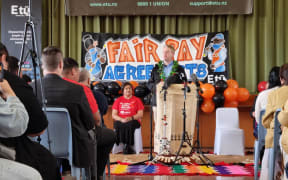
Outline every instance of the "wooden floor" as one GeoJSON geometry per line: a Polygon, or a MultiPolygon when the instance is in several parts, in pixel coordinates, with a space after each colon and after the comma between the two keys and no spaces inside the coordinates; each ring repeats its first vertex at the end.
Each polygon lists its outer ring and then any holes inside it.
{"type": "Polygon", "coordinates": [[[109,178],[110,177],[106,177],[106,180],[143,180],[253,180],[253,177],[232,177],[214,176],[112,176],[109,178]]]}

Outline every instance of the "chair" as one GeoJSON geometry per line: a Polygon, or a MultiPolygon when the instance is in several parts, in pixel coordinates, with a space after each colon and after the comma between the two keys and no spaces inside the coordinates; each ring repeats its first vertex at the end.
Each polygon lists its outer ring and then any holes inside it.
{"type": "MultiPolygon", "coordinates": [[[[133,150],[137,153],[135,154],[140,154],[138,153],[143,152],[142,136],[141,131],[141,127],[136,129],[135,128],[134,137],[134,143],[133,150]]],[[[112,151],[112,154],[118,153],[122,151],[124,147],[124,145],[125,144],[121,143],[118,145],[114,144],[112,151]]]]}
{"type": "Polygon", "coordinates": [[[258,178],[258,172],[260,153],[261,149],[265,146],[265,138],[267,131],[265,127],[264,129],[262,122],[262,118],[265,113],[265,110],[261,110],[260,113],[260,121],[257,126],[258,135],[258,139],[256,141],[255,139],[254,148],[254,180],[257,180],[258,178]]]}
{"type": "MultiPolygon", "coordinates": [[[[46,114],[49,124],[47,129],[41,136],[41,144],[45,147],[57,158],[61,158],[68,159],[71,166],[71,172],[72,176],[76,176],[76,180],[80,180],[80,173],[81,169],[82,169],[82,179],[84,180],[85,178],[85,168],[78,168],[73,165],[72,156],[73,152],[72,143],[72,132],[70,116],[68,110],[65,108],[47,107],[46,110],[46,114]]],[[[88,177],[90,180],[90,174],[88,170],[88,177]]]]}
{"type": "Polygon", "coordinates": [[[281,129],[280,126],[281,126],[278,120],[278,115],[281,110],[281,108],[276,110],[274,118],[274,130],[273,143],[273,147],[271,153],[269,155],[269,180],[273,180],[274,179],[275,161],[276,155],[279,149],[280,149],[279,145],[279,141],[281,133],[281,129]]]}
{"type": "Polygon", "coordinates": [[[217,108],[216,113],[216,128],[214,146],[214,153],[218,155],[244,155],[244,133],[242,129],[239,129],[239,118],[238,109],[236,108],[217,108]]]}

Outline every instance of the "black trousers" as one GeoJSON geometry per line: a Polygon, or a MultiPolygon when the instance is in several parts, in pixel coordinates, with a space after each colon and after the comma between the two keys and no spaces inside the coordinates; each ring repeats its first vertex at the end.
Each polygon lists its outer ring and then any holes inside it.
{"type": "Polygon", "coordinates": [[[98,127],[97,125],[96,130],[97,148],[97,174],[98,176],[102,176],[103,172],[104,172],[107,161],[109,159],[109,155],[112,149],[114,144],[116,141],[116,136],[114,131],[110,129],[102,127],[98,127]]]}
{"type": "Polygon", "coordinates": [[[22,138],[16,144],[16,161],[25,164],[34,168],[39,171],[43,179],[44,180],[61,180],[61,177],[59,168],[57,164],[56,158],[51,154],[51,152],[41,145],[39,143],[32,141],[26,137],[23,136],[19,138],[18,139],[22,138]]]}
{"type": "Polygon", "coordinates": [[[135,129],[139,128],[140,127],[140,123],[136,120],[133,120],[126,123],[123,123],[119,121],[115,121],[114,123],[114,127],[116,131],[116,143],[118,146],[120,142],[121,143],[129,145],[134,145],[134,135],[135,129]]]}

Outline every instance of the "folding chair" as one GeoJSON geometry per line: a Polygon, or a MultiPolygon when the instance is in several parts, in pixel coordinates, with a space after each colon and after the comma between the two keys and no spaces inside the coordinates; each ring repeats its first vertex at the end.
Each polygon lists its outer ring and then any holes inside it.
{"type": "MultiPolygon", "coordinates": [[[[65,108],[51,107],[47,107],[46,109],[46,113],[49,124],[47,130],[41,135],[41,139],[42,139],[40,143],[44,146],[57,158],[61,158],[68,159],[71,166],[71,172],[72,176],[76,176],[76,180],[80,180],[80,172],[82,169],[82,179],[85,180],[86,176],[85,175],[85,169],[76,167],[73,164],[72,157],[73,153],[72,142],[72,130],[70,116],[68,110],[65,108]]],[[[87,174],[87,178],[90,180],[91,179],[90,170],[88,167],[86,170],[87,174]]]]}
{"type": "MultiPolygon", "coordinates": [[[[143,145],[142,140],[141,127],[136,129],[135,128],[134,137],[134,143],[133,150],[137,153],[135,154],[140,154],[138,153],[143,152],[143,145]]],[[[124,146],[123,142],[118,145],[114,144],[112,151],[112,154],[118,153],[122,151],[124,146]]]]}
{"type": "Polygon", "coordinates": [[[281,108],[276,110],[274,118],[274,130],[273,143],[273,147],[271,153],[269,155],[269,180],[273,180],[274,179],[275,163],[276,155],[279,149],[279,141],[281,133],[281,129],[280,126],[281,126],[278,120],[278,115],[281,110],[281,108]]]}
{"type": "Polygon", "coordinates": [[[258,180],[258,172],[260,153],[261,149],[265,146],[265,138],[267,131],[265,127],[264,129],[262,122],[262,118],[265,113],[265,110],[261,110],[260,113],[260,121],[257,126],[258,135],[258,139],[256,141],[255,139],[254,148],[254,180],[258,180]]]}
{"type": "Polygon", "coordinates": [[[244,155],[244,134],[243,130],[239,128],[239,118],[238,109],[236,108],[217,108],[216,111],[216,128],[214,146],[214,153],[218,155],[244,155]]]}

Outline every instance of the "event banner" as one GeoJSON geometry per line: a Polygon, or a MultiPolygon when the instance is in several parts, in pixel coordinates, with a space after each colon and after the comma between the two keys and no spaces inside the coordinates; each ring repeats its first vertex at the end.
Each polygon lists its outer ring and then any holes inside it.
{"type": "MultiPolygon", "coordinates": [[[[14,56],[20,59],[21,49],[23,44],[24,34],[24,26],[28,19],[30,10],[29,7],[29,0],[2,0],[1,19],[1,39],[2,43],[6,45],[10,56],[14,56]]],[[[31,19],[35,26],[35,33],[37,42],[38,56],[41,49],[41,35],[42,13],[42,0],[32,0],[32,6],[31,19]]],[[[31,59],[29,52],[32,48],[32,33],[30,29],[27,32],[27,40],[25,44],[25,48],[24,57],[28,56],[27,57],[23,66],[22,67],[23,73],[28,75],[32,78],[34,77],[32,64],[31,59]]]]}
{"type": "Polygon", "coordinates": [[[76,16],[107,15],[205,15],[228,14],[252,14],[253,8],[253,0],[177,0],[112,0],[66,0],[66,14],[72,16],[76,16]]]}
{"type": "Polygon", "coordinates": [[[221,79],[225,80],[229,78],[228,68],[229,66],[228,32],[221,32],[198,34],[194,34],[187,36],[163,35],[153,35],[149,34],[145,35],[128,35],[114,34],[92,33],[84,32],[82,35],[82,60],[81,65],[87,69],[90,72],[92,81],[101,80],[107,81],[118,80],[124,80],[147,81],[150,77],[151,72],[155,64],[164,59],[162,58],[164,44],[171,45],[175,48],[175,53],[174,60],[178,61],[180,65],[184,67],[188,79],[191,79],[191,75],[195,74],[200,81],[213,83],[221,79]]]}

